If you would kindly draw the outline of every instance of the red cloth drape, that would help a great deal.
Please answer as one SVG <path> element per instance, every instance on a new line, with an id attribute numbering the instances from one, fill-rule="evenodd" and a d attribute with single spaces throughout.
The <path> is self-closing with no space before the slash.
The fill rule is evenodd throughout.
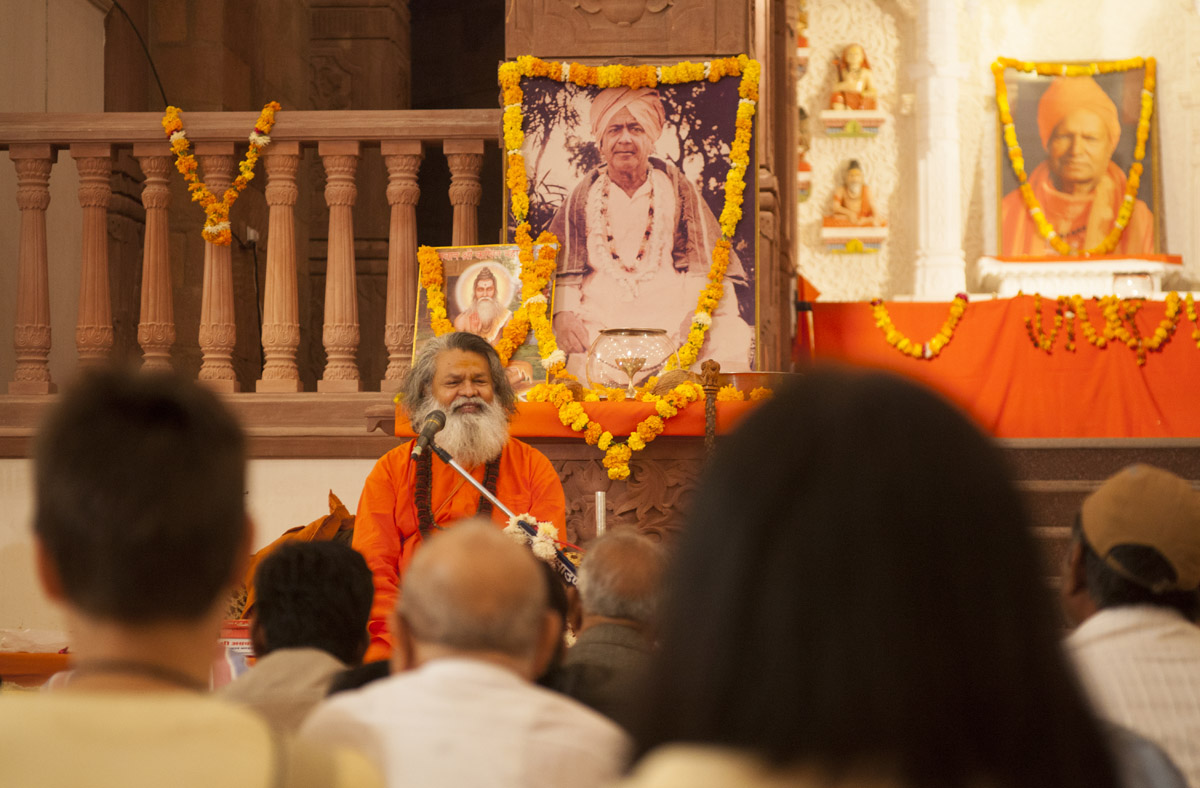
<path id="1" fill-rule="evenodd" d="M 1075 438 L 1200 437 L 1200 352 L 1190 334 L 1196 327 L 1182 314 L 1175 334 L 1160 352 L 1148 353 L 1145 366 L 1137 366 L 1134 351 L 1118 343 L 1101 350 L 1089 344 L 1077 326 L 1075 352 L 1065 350 L 1065 325 L 1050 354 L 1032 346 L 1022 321 L 1033 314 L 1033 297 L 971 303 L 951 342 L 935 360 L 927 361 L 906 357 L 886 343 L 867 303 L 818 303 L 814 305 L 816 355 L 820 358 L 891 370 L 926 383 L 959 404 L 995 437 Z M 913 340 L 924 341 L 938 331 L 948 315 L 948 303 L 887 303 L 895 327 Z M 1165 312 L 1164 302 L 1147 302 L 1135 319 L 1144 337 L 1151 336 Z M 1048 331 L 1053 326 L 1054 299 L 1042 299 L 1043 325 Z M 1101 330 L 1104 324 L 1098 306 L 1089 300 L 1087 309 L 1092 325 Z"/>

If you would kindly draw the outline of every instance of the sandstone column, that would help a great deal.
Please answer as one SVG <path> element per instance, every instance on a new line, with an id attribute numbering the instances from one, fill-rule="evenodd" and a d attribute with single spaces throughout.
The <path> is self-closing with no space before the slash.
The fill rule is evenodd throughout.
<path id="1" fill-rule="evenodd" d="M 167 371 L 171 370 L 170 351 L 176 337 L 173 306 L 173 296 L 169 254 L 168 208 L 170 200 L 168 177 L 171 169 L 171 153 L 169 147 L 161 143 L 139 143 L 134 145 L 134 155 L 138 160 L 145 177 L 142 200 L 145 211 L 145 228 L 139 322 L 137 336 L 144 355 L 144 368 Z"/>
<path id="2" fill-rule="evenodd" d="M 51 330 L 49 300 L 46 213 L 50 200 L 49 179 L 52 166 L 58 156 L 49 144 L 23 144 L 9 146 L 9 156 L 15 165 L 17 176 L 17 203 L 21 213 L 21 225 L 19 242 L 14 344 L 17 363 L 13 379 L 8 386 L 9 394 L 47 394 L 55 392 L 48 365 L 48 357 L 51 346 Z"/>
<path id="3" fill-rule="evenodd" d="M 359 155 L 359 143 L 355 141 L 323 141 L 317 146 L 327 175 L 325 196 L 329 211 L 328 243 L 323 338 L 327 359 L 323 376 L 318 382 L 318 392 L 356 392 L 362 390 L 356 361 L 359 333 L 352 208 L 358 195 L 355 177 Z"/>
<path id="4" fill-rule="evenodd" d="M 476 245 L 478 236 L 477 210 L 482 196 L 480 177 L 483 159 L 484 140 L 446 140 L 443 146 L 451 173 L 450 198 L 453 208 L 452 244 L 456 246 Z"/>
<path id="5" fill-rule="evenodd" d="M 387 196 L 391 211 L 389 242 L 385 323 L 385 343 L 388 349 L 389 364 L 379 389 L 385 392 L 396 392 L 410 366 L 413 346 L 416 302 L 418 284 L 417 239 L 415 208 L 419 198 L 417 174 L 423 155 L 421 142 L 412 141 L 382 141 L 382 151 L 389 173 Z"/>
<path id="6" fill-rule="evenodd" d="M 95 365 L 108 359 L 114 341 L 109 288 L 107 210 L 111 196 L 112 149 L 109 143 L 78 143 L 71 145 L 71 155 L 76 160 L 79 176 L 78 194 L 82 212 L 82 251 L 80 291 L 76 332 L 76 344 L 81 366 Z"/>
<path id="7" fill-rule="evenodd" d="M 199 337 L 202 359 L 199 379 L 214 390 L 222 392 L 237 392 L 239 388 L 232 362 L 236 333 L 232 271 L 232 251 L 229 245 L 218 245 L 205 241 L 205 247 Z M 209 188 L 219 199 L 232 182 L 234 167 L 234 145 L 230 143 L 195 143 L 195 151 L 201 166 L 201 174 Z M 196 232 L 202 227 L 203 217 L 198 215 Z"/>
<path id="8" fill-rule="evenodd" d="M 265 363 L 261 379 L 257 381 L 256 390 L 260 392 L 298 392 L 302 390 L 296 359 L 299 342 L 299 321 L 294 207 L 298 197 L 296 173 L 300 158 L 299 142 L 275 142 L 265 150 L 263 158 L 269 180 L 265 192 L 269 210 L 268 240 L 262 335 Z"/>

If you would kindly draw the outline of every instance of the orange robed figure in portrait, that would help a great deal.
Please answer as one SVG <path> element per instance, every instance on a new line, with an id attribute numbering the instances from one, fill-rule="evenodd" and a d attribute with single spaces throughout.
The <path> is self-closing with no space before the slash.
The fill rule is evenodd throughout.
<path id="1" fill-rule="evenodd" d="M 1074 248 L 1086 251 L 1099 245 L 1111 230 L 1124 198 L 1127 176 L 1110 160 L 1122 133 L 1117 110 L 1112 100 L 1091 77 L 1056 77 L 1039 102 L 1037 117 L 1039 135 L 1048 158 L 1035 168 L 1028 180 L 1046 218 L 1061 238 Z M 1001 255 L 1058 255 L 1051 245 L 1040 234 L 1018 189 L 1012 190 L 1002 200 Z M 1145 203 L 1138 198 L 1114 254 L 1143 255 L 1154 254 L 1154 216 Z"/>

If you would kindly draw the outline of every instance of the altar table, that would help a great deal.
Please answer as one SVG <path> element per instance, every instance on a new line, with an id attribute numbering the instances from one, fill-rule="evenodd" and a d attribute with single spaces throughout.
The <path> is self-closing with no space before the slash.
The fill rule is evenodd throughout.
<path id="1" fill-rule="evenodd" d="M 1200 438 L 1200 351 L 1191 335 L 1195 327 L 1182 309 L 1176 332 L 1159 352 L 1147 353 L 1146 365 L 1138 367 L 1133 351 L 1117 342 L 1101 350 L 1089 344 L 1077 324 L 1075 352 L 1065 350 L 1066 330 L 1064 325 L 1050 354 L 1032 346 L 1023 319 L 1033 315 L 1033 296 L 971 302 L 949 345 L 932 361 L 907 357 L 886 343 L 867 303 L 815 303 L 813 314 L 816 358 L 891 370 L 930 385 L 967 410 L 985 430 L 1001 438 Z M 947 318 L 948 303 L 886 303 L 897 330 L 921 343 L 936 333 Z M 1150 337 L 1165 313 L 1165 303 L 1148 300 L 1135 318 L 1143 336 Z M 1043 330 L 1052 329 L 1055 299 L 1042 299 Z M 1092 325 L 1102 330 L 1103 321 L 1095 301 L 1086 305 Z"/>

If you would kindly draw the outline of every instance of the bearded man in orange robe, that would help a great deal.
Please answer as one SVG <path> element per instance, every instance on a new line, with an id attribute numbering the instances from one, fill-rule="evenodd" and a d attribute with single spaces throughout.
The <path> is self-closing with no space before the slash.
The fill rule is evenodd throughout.
<path id="1" fill-rule="evenodd" d="M 1059 236 L 1075 249 L 1086 250 L 1097 247 L 1111 231 L 1124 199 L 1127 177 L 1111 159 L 1122 132 L 1116 105 L 1092 77 L 1056 77 L 1039 102 L 1037 119 L 1040 138 L 1048 158 L 1034 169 L 1028 180 L 1045 216 Z M 1002 202 L 1001 255 L 1059 255 L 1039 233 L 1018 188 L 1006 195 Z M 1154 253 L 1154 216 L 1142 200 L 1135 201 L 1130 219 L 1113 254 L 1146 255 Z"/>
<path id="2" fill-rule="evenodd" d="M 446 424 L 435 441 L 515 514 L 531 513 L 538 521 L 551 522 L 565 535 L 565 497 L 557 473 L 543 453 L 508 435 L 508 423 L 517 399 L 496 352 L 486 340 L 472 333 L 456 332 L 430 340 L 415 359 L 404 386 L 404 405 L 412 425 L 418 430 L 433 410 L 445 412 Z M 368 475 L 356 514 L 353 547 L 363 554 L 373 574 L 375 594 L 369 627 L 371 639 L 366 661 L 387 658 L 393 645 L 386 623 L 394 606 L 403 574 L 421 544 L 458 520 L 478 515 L 491 518 L 502 529 L 508 518 L 430 450 L 411 460 L 412 441 L 385 454 Z"/>

